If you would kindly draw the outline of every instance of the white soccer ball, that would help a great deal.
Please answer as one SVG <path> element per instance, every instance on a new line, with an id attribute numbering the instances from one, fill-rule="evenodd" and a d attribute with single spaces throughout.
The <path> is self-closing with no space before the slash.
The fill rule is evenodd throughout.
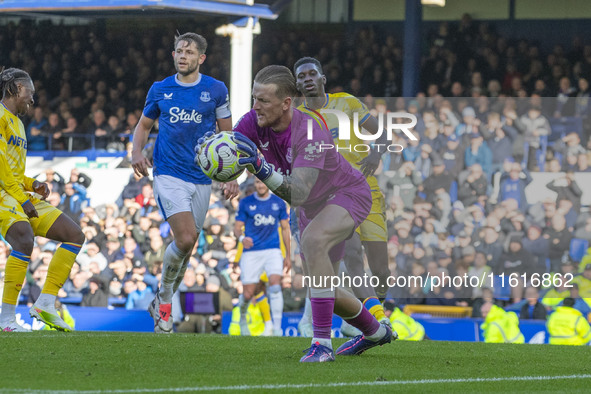
<path id="1" fill-rule="evenodd" d="M 239 165 L 238 160 L 240 154 L 237 150 L 237 146 L 232 137 L 232 133 L 223 131 L 215 135 L 211 138 L 206 139 L 199 149 L 197 156 L 197 162 L 205 174 L 212 179 L 221 182 L 228 182 L 236 179 L 241 175 L 245 168 Z"/>

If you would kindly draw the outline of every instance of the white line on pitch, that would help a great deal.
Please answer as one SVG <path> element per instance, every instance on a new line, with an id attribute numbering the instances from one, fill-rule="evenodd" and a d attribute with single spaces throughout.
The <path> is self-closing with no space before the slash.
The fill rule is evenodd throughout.
<path id="1" fill-rule="evenodd" d="M 542 381 L 576 379 L 591 379 L 591 374 L 582 374 L 578 375 L 536 376 L 516 376 L 510 377 L 476 378 L 440 379 L 406 380 L 384 381 L 350 382 L 297 384 L 272 384 L 250 385 L 218 386 L 203 386 L 171 388 L 161 388 L 98 390 L 46 390 L 24 389 L 0 389 L 0 393 L 67 394 L 108 394 L 133 393 L 187 392 L 214 391 L 246 391 L 263 389 L 268 390 L 302 389 L 317 388 L 334 388 L 372 386 L 385 386 L 408 385 L 464 383 L 498 382 L 509 381 Z"/>

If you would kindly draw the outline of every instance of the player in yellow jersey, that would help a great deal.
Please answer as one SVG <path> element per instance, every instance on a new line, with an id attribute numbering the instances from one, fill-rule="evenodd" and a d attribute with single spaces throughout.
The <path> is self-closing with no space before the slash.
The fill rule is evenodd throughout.
<path id="1" fill-rule="evenodd" d="M 0 105 L 0 232 L 13 249 L 6 262 L 2 306 L 0 317 L 0 332 L 22 332 L 29 331 L 16 322 L 15 311 L 20 291 L 24 281 L 34 243 L 35 236 L 42 236 L 62 243 L 55 253 L 49 265 L 47 279 L 40 296 L 30 310 L 31 316 L 43 322 L 48 326 L 63 331 L 72 331 L 71 327 L 60 317 L 55 307 L 55 302 L 58 292 L 68 277 L 72 266 L 85 238 L 80 228 L 68 217 L 45 201 L 49 194 L 49 186 L 25 175 L 27 144 L 24 125 L 18 116 L 26 114 L 33 104 L 34 86 L 30 76 L 24 71 L 13 67 L 0 72 L 0 90 L 3 96 Z"/>
<path id="2" fill-rule="evenodd" d="M 304 57 L 295 62 L 294 69 L 298 90 L 305 96 L 305 101 L 300 107 L 315 113 L 325 121 L 339 151 L 351 165 L 364 173 L 372 193 L 372 207 L 369 215 L 356 231 L 355 235 L 347 241 L 344 261 L 349 275 L 363 277 L 364 273 L 362 250 L 363 243 L 372 274 L 379 279 L 379 284 L 375 288 L 370 286 L 352 289 L 358 298 L 364 299 L 364 304 L 377 320 L 389 323 L 378 298 L 384 299 L 388 290 L 387 279 L 389 275 L 387 245 L 387 234 L 384 197 L 373 174 L 379 165 L 381 154 L 377 149 L 372 149 L 353 132 L 353 127 L 362 127 L 371 133 L 376 133 L 380 130 L 378 120 L 370 114 L 366 106 L 356 98 L 346 93 L 326 94 L 325 89 L 326 78 L 323 73 L 319 60 L 309 57 Z M 320 114 L 324 109 L 341 111 L 351 120 L 349 140 L 339 139 L 339 122 L 337 116 L 329 114 Z M 376 145 L 381 144 L 387 133 L 383 133 L 382 137 L 376 141 Z M 355 112 L 357 115 L 358 125 L 353 124 Z"/>

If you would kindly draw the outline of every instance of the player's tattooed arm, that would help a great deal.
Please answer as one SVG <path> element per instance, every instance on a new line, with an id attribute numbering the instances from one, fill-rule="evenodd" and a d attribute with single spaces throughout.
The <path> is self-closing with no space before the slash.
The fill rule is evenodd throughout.
<path id="1" fill-rule="evenodd" d="M 293 206 L 300 206 L 307 200 L 310 193 L 317 180 L 319 174 L 319 170 L 315 168 L 299 167 L 294 169 L 292 175 L 283 177 L 283 183 L 273 191 L 275 194 L 289 203 Z"/>

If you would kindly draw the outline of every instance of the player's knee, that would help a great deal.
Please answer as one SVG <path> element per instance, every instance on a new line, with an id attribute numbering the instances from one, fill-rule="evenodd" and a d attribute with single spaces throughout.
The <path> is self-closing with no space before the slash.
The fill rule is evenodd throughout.
<path id="1" fill-rule="evenodd" d="M 362 254 L 361 249 L 355 249 L 346 247 L 345 250 L 344 260 L 347 267 L 352 264 L 363 264 L 363 258 Z"/>
<path id="2" fill-rule="evenodd" d="M 281 285 L 277 284 L 276 285 L 272 285 L 268 287 L 268 290 L 269 294 L 281 293 Z"/>
<path id="3" fill-rule="evenodd" d="M 76 243 L 82 245 L 85 241 L 85 236 L 83 232 L 82 232 L 80 228 L 76 228 L 72 233 L 70 238 L 71 240 L 71 242 Z"/>
<path id="4" fill-rule="evenodd" d="M 182 252 L 186 254 L 192 252 L 193 247 L 195 244 L 197 240 L 197 236 L 192 234 L 179 234 L 177 237 L 175 234 L 175 243 L 178 248 Z"/>
<path id="5" fill-rule="evenodd" d="M 327 241 L 324 236 L 318 234 L 314 234 L 307 232 L 302 236 L 301 243 L 302 249 L 306 256 L 316 256 L 319 254 L 326 253 L 328 252 L 327 245 Z"/>
<path id="6" fill-rule="evenodd" d="M 9 229 L 9 233 L 7 235 L 7 240 L 10 244 L 13 250 L 23 253 L 27 255 L 31 255 L 34 245 L 34 235 L 31 227 L 27 225 L 22 222 L 18 222 Z"/>

